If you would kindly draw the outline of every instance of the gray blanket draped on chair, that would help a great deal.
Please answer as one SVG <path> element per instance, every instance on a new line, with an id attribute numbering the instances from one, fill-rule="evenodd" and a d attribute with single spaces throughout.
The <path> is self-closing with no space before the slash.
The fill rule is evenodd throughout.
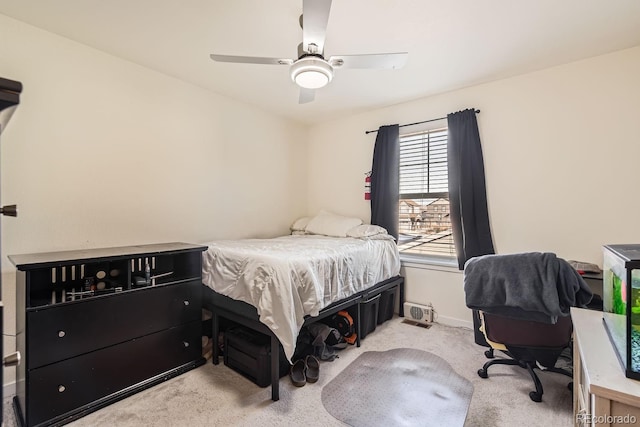
<path id="1" fill-rule="evenodd" d="M 551 253 L 521 253 L 508 255 L 488 255 L 472 258 L 466 262 L 464 272 L 464 287 L 466 298 L 466 304 L 469 308 L 481 310 L 494 314 L 520 319 L 555 324 L 559 316 L 568 316 L 572 306 L 583 307 L 591 300 L 592 293 L 589 287 L 576 270 L 564 260 Z"/>

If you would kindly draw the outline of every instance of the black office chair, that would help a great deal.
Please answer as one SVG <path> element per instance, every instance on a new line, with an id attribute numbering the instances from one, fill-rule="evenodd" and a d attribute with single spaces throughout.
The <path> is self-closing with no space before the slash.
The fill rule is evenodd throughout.
<path id="1" fill-rule="evenodd" d="M 482 368 L 478 370 L 478 375 L 483 378 L 488 378 L 488 368 L 496 364 L 520 366 L 528 371 L 535 385 L 535 390 L 528 394 L 533 401 L 538 402 L 542 401 L 543 389 L 542 384 L 535 370 L 539 369 L 562 374 L 572 378 L 572 371 L 562 368 L 555 368 L 556 363 L 563 352 L 571 347 L 572 324 L 570 316 L 559 318 L 557 324 L 551 324 L 513 319 L 481 312 L 480 314 L 486 338 L 491 348 L 484 353 L 487 358 L 492 359 L 484 364 Z M 494 350 L 501 350 L 508 358 L 494 358 Z M 572 391 L 572 383 L 568 383 L 568 388 Z"/>
<path id="2" fill-rule="evenodd" d="M 550 253 L 525 253 L 509 255 L 488 255 L 471 259 L 465 264 L 464 281 L 467 307 L 478 310 L 480 318 L 480 330 L 491 348 L 484 353 L 490 360 L 478 372 L 479 377 L 488 378 L 489 366 L 499 364 L 520 366 L 528 371 L 536 389 L 528 394 L 535 403 L 542 401 L 543 387 L 535 370 L 542 369 L 572 377 L 572 371 L 554 367 L 562 353 L 571 348 L 572 323 L 568 312 L 571 306 L 584 306 L 590 301 L 592 294 L 587 284 L 567 262 Z M 508 358 L 494 358 L 496 349 L 502 351 Z"/>

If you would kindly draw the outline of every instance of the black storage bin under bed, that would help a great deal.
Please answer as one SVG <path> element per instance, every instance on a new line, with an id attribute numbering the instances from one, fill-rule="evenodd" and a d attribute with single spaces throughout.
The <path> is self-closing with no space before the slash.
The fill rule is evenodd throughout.
<path id="1" fill-rule="evenodd" d="M 395 297 L 399 290 L 399 286 L 394 287 L 389 289 L 382 292 L 380 296 L 377 318 L 377 324 L 379 325 L 393 318 L 395 307 Z"/>
<path id="2" fill-rule="evenodd" d="M 360 325 L 359 329 L 360 333 L 360 339 L 364 339 L 367 335 L 376 329 L 378 316 L 379 304 L 381 294 L 378 294 L 368 299 L 360 302 Z M 355 307 L 348 310 L 349 313 L 354 320 L 354 322 L 357 322 L 357 308 Z"/>
<path id="3" fill-rule="evenodd" d="M 254 331 L 248 328 L 240 326 L 232 326 L 227 329 L 224 335 L 224 364 L 230 367 L 243 375 L 261 387 L 265 387 L 271 384 L 270 347 L 270 338 L 263 334 Z M 282 346 L 280 344 L 279 349 L 280 370 L 279 374 L 280 378 L 289 372 L 290 366 L 285 356 Z"/>

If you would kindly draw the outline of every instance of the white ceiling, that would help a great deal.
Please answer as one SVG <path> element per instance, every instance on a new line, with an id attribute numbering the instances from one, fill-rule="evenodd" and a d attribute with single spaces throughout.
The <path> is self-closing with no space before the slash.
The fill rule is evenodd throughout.
<path id="1" fill-rule="evenodd" d="M 290 79 L 287 66 L 216 63 L 209 58 L 209 53 L 256 56 L 294 58 L 303 33 L 297 21 L 302 11 L 302 0 L 27 0 L 0 0 L 0 13 L 147 67 L 304 123 L 314 123 L 369 109 L 381 107 L 640 45 L 640 0 L 333 0 L 327 32 L 324 56 L 409 51 L 408 64 L 401 70 L 338 69 L 332 83 L 317 91 L 314 103 L 298 105 L 298 88 Z"/>

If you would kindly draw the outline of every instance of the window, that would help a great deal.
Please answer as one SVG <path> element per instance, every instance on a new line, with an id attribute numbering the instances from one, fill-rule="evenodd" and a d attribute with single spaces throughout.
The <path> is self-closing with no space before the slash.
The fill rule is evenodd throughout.
<path id="1" fill-rule="evenodd" d="M 449 212 L 447 153 L 447 137 L 449 131 L 445 128 L 400 136 L 400 191 L 399 214 L 399 249 L 401 253 L 432 256 L 456 257 Z"/>

